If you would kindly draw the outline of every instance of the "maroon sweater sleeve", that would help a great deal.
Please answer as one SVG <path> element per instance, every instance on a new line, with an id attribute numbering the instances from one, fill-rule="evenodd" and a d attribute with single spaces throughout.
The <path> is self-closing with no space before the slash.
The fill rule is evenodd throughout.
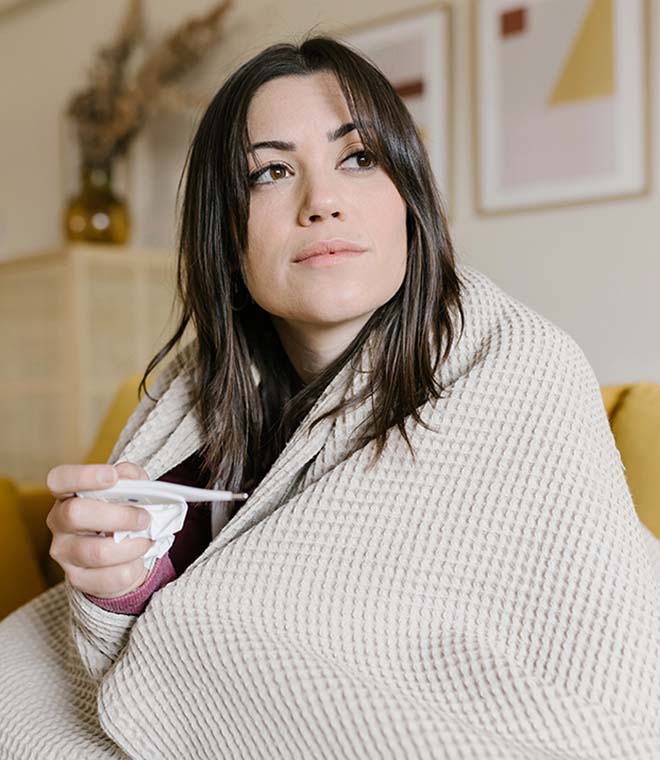
<path id="1" fill-rule="evenodd" d="M 157 560 L 147 579 L 136 589 L 119 597 L 111 598 L 102 598 L 87 594 L 84 595 L 102 609 L 117 613 L 138 615 L 142 613 L 147 605 L 153 593 L 177 577 L 168 552 Z"/>
<path id="2" fill-rule="evenodd" d="M 188 508 L 183 527 L 175 536 L 175 540 L 168 553 L 159 558 L 145 581 L 136 589 L 122 596 L 113 598 L 103 598 L 85 594 L 90 600 L 103 609 L 116 613 L 137 615 L 142 613 L 154 593 L 165 585 L 178 577 L 207 547 L 211 539 L 211 514 L 210 503 L 191 503 Z M 196 453 L 159 478 L 163 481 L 200 487 L 206 487 L 206 477 L 200 457 Z"/>

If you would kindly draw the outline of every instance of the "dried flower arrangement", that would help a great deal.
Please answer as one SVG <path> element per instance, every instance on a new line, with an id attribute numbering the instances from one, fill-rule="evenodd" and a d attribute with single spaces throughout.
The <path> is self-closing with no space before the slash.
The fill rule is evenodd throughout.
<path id="1" fill-rule="evenodd" d="M 129 145 L 151 115 L 159 108 L 176 109 L 192 105 L 200 105 L 200 98 L 187 94 L 175 81 L 200 61 L 207 50 L 217 42 L 221 35 L 220 23 L 232 0 L 217 3 L 205 16 L 188 20 L 162 41 L 146 58 L 129 81 L 125 70 L 132 53 L 144 39 L 144 18 L 142 0 L 129 0 L 128 11 L 113 42 L 99 51 L 90 73 L 88 86 L 69 100 L 67 114 L 74 120 L 83 164 L 90 166 L 106 164 L 126 152 Z"/>

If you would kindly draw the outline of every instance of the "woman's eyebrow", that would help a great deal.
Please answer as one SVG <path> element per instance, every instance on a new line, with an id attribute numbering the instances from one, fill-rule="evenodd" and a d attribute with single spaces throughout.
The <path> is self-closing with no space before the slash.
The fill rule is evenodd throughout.
<path id="1" fill-rule="evenodd" d="M 270 148 L 283 151 L 293 152 L 298 148 L 294 143 L 277 140 L 271 140 L 267 141 L 262 141 L 251 145 L 249 151 L 253 152 L 261 148 Z M 342 125 L 336 129 L 327 132 L 327 138 L 329 142 L 333 142 L 351 132 L 357 129 L 354 123 L 350 122 Z"/>

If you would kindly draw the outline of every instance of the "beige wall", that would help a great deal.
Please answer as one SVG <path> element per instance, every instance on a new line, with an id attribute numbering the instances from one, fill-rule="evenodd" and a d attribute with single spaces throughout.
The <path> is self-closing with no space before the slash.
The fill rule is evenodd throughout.
<path id="1" fill-rule="evenodd" d="M 460 257 L 486 273 L 512 295 L 541 312 L 576 338 L 586 352 L 602 384 L 646 379 L 660 381 L 660 256 L 657 251 L 660 205 L 656 187 L 646 198 L 495 217 L 479 217 L 474 212 L 470 96 L 469 12 L 467 0 L 454 0 L 454 196 L 453 231 Z M 95 48 L 109 40 L 125 4 L 103 0 L 43 0 L 0 19 L 0 137 L 0 258 L 59 244 L 62 198 L 59 126 L 62 107 L 72 90 L 80 85 Z M 191 83 L 211 93 L 234 66 L 270 42 L 294 38 L 314 25 L 321 31 L 341 31 L 354 23 L 421 5 L 400 0 L 334 1 L 331 11 L 310 0 L 238 0 L 227 18 L 225 40 Z M 145 134 L 136 149 L 133 167 L 136 192 L 137 241 L 152 244 L 172 242 L 174 225 L 166 237 L 149 225 L 156 212 L 173 205 L 174 189 L 195 121 L 184 116 L 162 121 Z M 158 36 L 187 15 L 209 8 L 210 0 L 146 0 L 149 35 Z M 652 50 L 652 107 L 655 126 L 660 78 L 658 57 Z M 654 39 L 660 38 L 660 0 L 652 0 Z M 168 190 L 159 198 L 149 191 L 154 182 Z M 655 151 L 653 174 L 657 176 L 660 151 Z M 658 143 L 660 135 L 656 125 L 653 138 Z"/>

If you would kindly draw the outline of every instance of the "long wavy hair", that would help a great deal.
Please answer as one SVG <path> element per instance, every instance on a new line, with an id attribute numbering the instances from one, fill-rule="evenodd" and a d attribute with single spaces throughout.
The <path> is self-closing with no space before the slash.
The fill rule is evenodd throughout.
<path id="1" fill-rule="evenodd" d="M 203 443 L 200 453 L 209 486 L 218 483 L 229 489 L 251 491 L 269 469 L 292 434 L 339 369 L 359 358 L 368 339 L 374 353 L 367 380 L 359 395 L 349 397 L 322 416 L 338 415 L 345 409 L 370 398 L 371 412 L 352 443 L 352 452 L 375 440 L 375 460 L 380 456 L 390 431 L 396 427 L 415 456 L 403 423 L 410 415 L 421 425 L 420 405 L 443 394 L 435 370 L 446 359 L 464 321 L 460 281 L 442 202 L 422 140 L 410 114 L 386 77 L 371 61 L 347 45 L 327 35 L 306 36 L 299 45 L 284 43 L 271 45 L 246 62 L 225 80 L 204 114 L 189 149 L 178 190 L 187 171 L 183 204 L 179 215 L 177 289 L 180 319 L 172 337 L 148 364 L 139 389 L 146 392 L 146 378 L 182 338 L 190 322 L 195 331 L 192 370 L 194 400 L 198 407 Z M 319 72 L 335 75 L 363 144 L 393 181 L 406 204 L 407 264 L 403 284 L 392 298 L 375 311 L 345 351 L 308 385 L 302 384 L 284 350 L 269 315 L 250 298 L 241 271 L 247 244 L 247 225 L 250 208 L 247 115 L 252 98 L 261 86 L 278 77 L 308 75 Z"/>

